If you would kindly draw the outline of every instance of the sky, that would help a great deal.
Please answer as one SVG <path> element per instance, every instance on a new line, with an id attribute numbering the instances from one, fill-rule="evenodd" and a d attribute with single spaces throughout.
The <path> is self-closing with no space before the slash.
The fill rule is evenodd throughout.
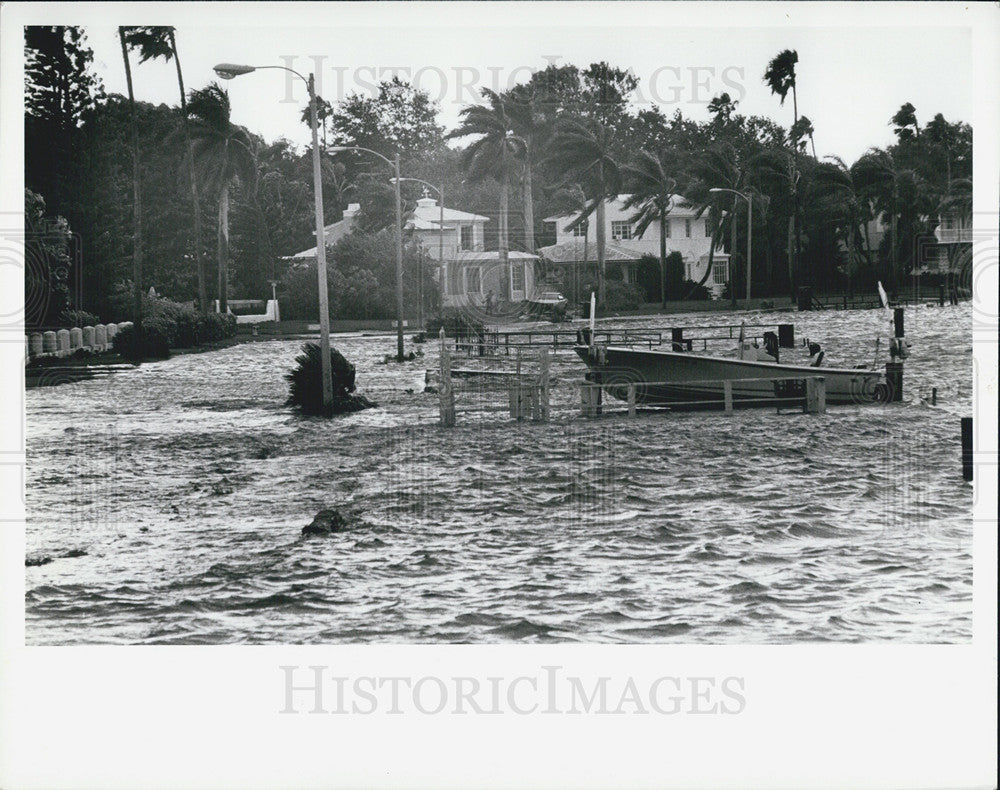
<path id="1" fill-rule="evenodd" d="M 293 4 L 275 26 L 251 12 L 241 16 L 241 25 L 220 25 L 216 19 L 178 19 L 176 35 L 187 88 L 201 88 L 215 77 L 211 67 L 220 62 L 290 66 L 305 74 L 315 69 L 320 94 L 332 101 L 357 91 L 371 96 L 377 82 L 397 74 L 425 90 L 439 103 L 441 124 L 454 128 L 462 107 L 477 100 L 480 87 L 506 88 L 551 63 L 584 66 L 602 60 L 633 71 L 640 80 L 637 106 L 656 104 L 669 116 L 678 108 L 687 117 L 707 120 L 709 99 L 724 91 L 738 100 L 741 113 L 767 116 L 787 127 L 793 118 L 791 97 L 782 105 L 761 80 L 769 60 L 784 48 L 798 50 L 799 112 L 813 120 L 818 155 L 837 155 L 851 163 L 869 147 L 889 145 L 894 139 L 889 119 L 905 101 L 914 104 L 921 124 L 940 112 L 949 120 L 973 121 L 972 34 L 968 27 L 927 26 L 881 27 L 810 25 L 737 27 L 674 26 L 671 3 L 655 13 L 630 13 L 633 4 L 619 4 L 622 11 L 610 17 L 583 13 L 565 18 L 543 13 L 548 3 L 525 7 L 525 13 L 489 18 L 487 13 L 448 14 L 465 4 L 446 4 L 430 17 L 401 14 L 397 6 L 370 4 L 349 14 L 320 13 L 317 24 L 306 24 L 313 14 L 297 13 Z M 271 69 L 228 81 L 234 120 L 269 140 L 285 137 L 300 145 L 308 141 L 308 129 L 298 119 L 306 100 L 305 86 L 288 73 Z M 95 56 L 95 68 L 109 92 L 125 92 L 124 70 L 114 24 L 128 20 L 108 17 L 85 25 Z M 178 103 L 174 66 L 161 61 L 134 66 L 135 91 L 142 101 Z"/>

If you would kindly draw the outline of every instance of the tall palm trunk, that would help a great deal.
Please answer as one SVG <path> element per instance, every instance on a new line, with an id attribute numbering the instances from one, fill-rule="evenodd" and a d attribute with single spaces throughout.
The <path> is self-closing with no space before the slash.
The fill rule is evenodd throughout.
<path id="1" fill-rule="evenodd" d="M 793 268 L 796 278 L 801 274 L 801 231 L 800 200 L 798 186 L 798 148 L 793 143 L 793 161 L 792 188 L 794 212 L 794 242 L 795 258 Z M 797 97 L 796 83 L 792 82 L 794 123 L 798 124 Z M 793 290 L 792 299 L 796 298 L 793 284 Z"/>
<path id="2" fill-rule="evenodd" d="M 531 163 L 531 143 L 530 139 L 526 142 L 524 175 L 523 182 L 523 201 L 525 236 L 525 251 L 531 254 L 535 253 L 535 237 L 533 211 L 532 178 Z"/>
<path id="3" fill-rule="evenodd" d="M 170 28 L 168 35 L 177 74 L 182 114 L 182 127 L 186 156 L 186 163 L 189 174 L 189 184 L 192 207 L 194 236 L 192 244 L 197 274 L 199 305 L 201 312 L 208 313 L 207 282 L 204 259 L 201 246 L 202 233 L 200 205 L 194 162 L 192 142 L 190 136 L 186 97 L 181 66 L 173 30 Z"/>
<path id="4" fill-rule="evenodd" d="M 660 255 L 660 279 L 661 301 L 661 307 L 665 310 L 667 301 L 666 282 L 667 275 L 666 268 L 666 234 L 667 214 L 666 210 L 661 209 L 659 214 L 660 230 L 659 257 Z"/>
<path id="5" fill-rule="evenodd" d="M 501 283 L 500 288 L 501 296 L 509 300 L 511 296 L 510 287 L 509 258 L 509 244 L 507 218 L 509 208 L 508 181 L 505 169 L 501 177 L 501 192 L 499 226 L 499 250 Z"/>
<path id="6" fill-rule="evenodd" d="M 855 223 L 852 217 L 849 221 L 848 254 L 846 267 L 847 283 L 847 291 L 849 296 L 853 296 L 851 284 L 851 276 L 855 247 Z"/>
<path id="7" fill-rule="evenodd" d="M 228 184 L 222 187 L 219 203 L 218 214 L 218 276 L 219 312 L 224 314 L 228 312 L 228 260 L 229 238 L 228 220 L 229 210 L 229 189 Z"/>
<path id="8" fill-rule="evenodd" d="M 141 179 L 138 128 L 131 70 L 125 36 L 125 28 L 119 26 L 119 35 L 126 76 L 130 110 L 130 121 L 132 144 L 133 179 L 133 308 L 135 325 L 141 332 L 142 308 L 142 235 L 141 202 Z"/>
<path id="9" fill-rule="evenodd" d="M 689 298 L 699 286 L 703 287 L 712 273 L 714 265 L 714 253 L 722 234 L 721 223 L 713 231 L 710 248 L 707 268 L 700 281 L 685 294 L 684 300 Z"/>
<path id="10" fill-rule="evenodd" d="M 597 205 L 596 214 L 597 227 L 596 236 L 598 267 L 598 300 L 602 310 L 606 310 L 606 280 L 605 247 L 606 238 L 605 227 L 605 203 L 603 193 Z"/>
<path id="11" fill-rule="evenodd" d="M 737 238 L 737 231 L 736 214 L 738 206 L 738 198 L 735 194 L 733 197 L 733 212 L 730 218 L 730 233 L 731 237 L 730 244 L 729 275 L 729 284 L 731 295 L 731 306 L 734 311 L 737 307 L 736 284 L 736 272 L 735 261 Z"/>
<path id="12" fill-rule="evenodd" d="M 598 175 L 597 182 L 600 193 L 596 209 L 596 219 L 597 223 L 596 234 L 598 269 L 598 300 L 601 310 L 606 310 L 606 285 L 605 248 L 606 239 L 605 224 L 605 196 L 606 188 L 604 178 L 603 160 L 598 165 Z"/>

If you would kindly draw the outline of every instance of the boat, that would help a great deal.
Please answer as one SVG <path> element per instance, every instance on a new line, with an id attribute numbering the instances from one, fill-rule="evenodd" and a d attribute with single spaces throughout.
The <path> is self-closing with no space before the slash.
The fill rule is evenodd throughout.
<path id="1" fill-rule="evenodd" d="M 776 361 L 719 357 L 661 348 L 631 348 L 626 346 L 585 344 L 580 343 L 573 348 L 589 368 L 588 380 L 602 384 L 604 390 L 617 399 L 627 401 L 630 384 L 635 387 L 635 402 L 641 405 L 703 408 L 712 404 L 721 406 L 724 400 L 725 382 L 730 382 L 733 406 L 773 404 L 776 397 L 800 397 L 805 395 L 805 378 L 822 376 L 825 383 L 825 398 L 827 404 L 862 404 L 888 401 L 890 393 L 883 373 L 865 368 L 833 368 L 810 365 L 782 364 Z"/>
<path id="2" fill-rule="evenodd" d="M 554 291 L 546 291 L 527 299 L 530 314 L 541 316 L 546 314 L 554 319 L 560 319 L 564 316 L 569 303 L 561 293 Z"/>

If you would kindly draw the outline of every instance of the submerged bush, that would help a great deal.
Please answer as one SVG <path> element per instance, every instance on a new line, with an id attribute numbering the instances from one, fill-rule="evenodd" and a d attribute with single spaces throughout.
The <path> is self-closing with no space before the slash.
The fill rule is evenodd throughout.
<path id="1" fill-rule="evenodd" d="M 305 415 L 330 415 L 357 411 L 378 405 L 362 396 L 352 394 L 355 390 L 355 367 L 335 349 L 331 347 L 330 352 L 333 388 L 333 404 L 330 410 L 325 409 L 323 402 L 321 353 L 319 344 L 311 342 L 303 345 L 302 352 L 296 359 L 296 367 L 284 377 L 289 383 L 289 397 L 285 404 L 296 407 Z"/>

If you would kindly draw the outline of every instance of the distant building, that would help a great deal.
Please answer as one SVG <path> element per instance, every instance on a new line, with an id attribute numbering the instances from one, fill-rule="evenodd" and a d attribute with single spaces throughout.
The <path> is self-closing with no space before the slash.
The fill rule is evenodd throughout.
<path id="1" fill-rule="evenodd" d="M 445 285 L 441 303 L 446 307 L 483 306 L 492 292 L 494 302 L 508 296 L 514 302 L 530 299 L 541 284 L 537 265 L 539 256 L 511 250 L 508 255 L 508 285 L 504 287 L 499 252 L 484 250 L 484 228 L 488 217 L 445 207 L 443 213 L 437 201 L 427 195 L 427 190 L 405 222 L 406 238 L 418 245 L 425 261 L 432 263 L 437 270 L 436 281 Z M 360 204 L 350 204 L 340 220 L 325 227 L 327 247 L 331 246 L 357 227 Z M 292 261 L 308 262 L 315 259 L 317 251 L 314 247 L 286 258 Z"/>
<path id="2" fill-rule="evenodd" d="M 630 195 L 619 195 L 605 203 L 605 261 L 621 267 L 623 278 L 626 282 L 636 282 L 638 262 L 645 255 L 660 256 L 660 223 L 654 220 L 640 237 L 631 221 L 636 210 L 623 208 Z M 699 283 L 707 271 L 711 241 L 707 217 L 697 217 L 695 208 L 682 196 L 673 195 L 666 224 L 666 253 L 679 252 L 685 261 L 685 279 Z M 572 230 L 566 229 L 580 214 L 570 214 L 545 218 L 550 236 L 554 230 L 556 244 L 538 249 L 539 253 L 557 269 L 568 265 L 593 262 L 597 259 L 596 213 Z M 705 284 L 716 297 L 720 297 L 729 278 L 729 254 L 722 251 L 721 243 L 716 248 L 713 258 L 713 270 Z M 572 278 L 564 275 L 564 283 Z"/>

